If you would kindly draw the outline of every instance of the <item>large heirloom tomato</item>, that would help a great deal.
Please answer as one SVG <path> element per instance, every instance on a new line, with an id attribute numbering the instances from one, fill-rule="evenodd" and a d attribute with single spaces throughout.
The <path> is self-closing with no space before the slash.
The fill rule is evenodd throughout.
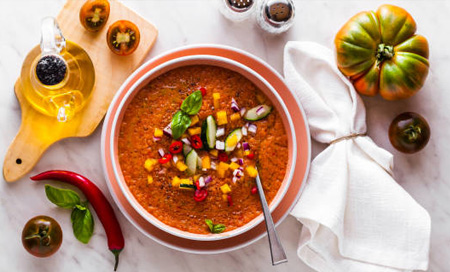
<path id="1" fill-rule="evenodd" d="M 416 23 L 409 13 L 400 7 L 389 5 L 381 5 L 376 12 L 370 11 L 358 13 L 347 22 L 336 35 L 335 40 L 338 67 L 342 73 L 350 78 L 356 90 L 361 94 L 373 96 L 379 93 L 384 99 L 391 100 L 406 98 L 415 94 L 423 85 L 429 70 L 428 57 L 429 53 L 428 42 L 423 36 L 415 34 L 416 30 Z"/>

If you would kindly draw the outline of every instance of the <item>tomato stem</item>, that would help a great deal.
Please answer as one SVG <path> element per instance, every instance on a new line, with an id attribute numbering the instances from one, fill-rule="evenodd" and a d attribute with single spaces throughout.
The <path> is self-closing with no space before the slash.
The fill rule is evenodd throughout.
<path id="1" fill-rule="evenodd" d="M 410 126 L 406 128 L 403 132 L 406 137 L 407 137 L 408 141 L 412 143 L 416 141 L 420 136 L 422 132 L 420 127 L 419 126 L 411 125 Z"/>
<path id="2" fill-rule="evenodd" d="M 119 263 L 119 255 L 122 250 L 123 249 L 113 249 L 111 250 L 115 257 L 115 260 L 114 271 L 116 271 Z"/>
<path id="3" fill-rule="evenodd" d="M 377 61 L 377 65 L 380 65 L 383 61 L 391 59 L 394 55 L 394 50 L 393 46 L 386 45 L 383 43 L 378 45 L 378 49 L 376 55 Z"/>
<path id="4" fill-rule="evenodd" d="M 37 238 L 38 238 L 41 246 L 49 246 L 50 242 L 49 232 L 49 228 L 48 226 L 40 225 L 38 229 L 38 232 L 36 233 L 25 237 L 26 240 Z"/>

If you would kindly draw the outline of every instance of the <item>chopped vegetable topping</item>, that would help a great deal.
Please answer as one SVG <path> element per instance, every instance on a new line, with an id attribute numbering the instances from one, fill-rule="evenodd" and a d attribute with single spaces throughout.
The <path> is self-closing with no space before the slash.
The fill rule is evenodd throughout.
<path id="1" fill-rule="evenodd" d="M 232 206 L 233 204 L 232 198 L 230 194 L 228 194 L 227 197 L 228 206 Z"/>
<path id="2" fill-rule="evenodd" d="M 240 165 L 234 162 L 233 161 L 230 165 L 229 163 L 229 168 L 233 170 L 235 170 L 239 168 L 240 166 Z"/>
<path id="3" fill-rule="evenodd" d="M 158 160 L 160 164 L 165 164 L 169 162 L 172 158 L 172 156 L 169 152 L 168 154 L 166 154 L 161 158 Z"/>
<path id="4" fill-rule="evenodd" d="M 157 137 L 162 137 L 163 135 L 163 130 L 156 128 L 155 127 L 154 136 Z"/>
<path id="5" fill-rule="evenodd" d="M 257 191 L 257 187 L 255 186 L 251 188 L 251 194 L 255 194 L 259 191 Z"/>
<path id="6" fill-rule="evenodd" d="M 216 144 L 216 149 L 219 150 L 224 150 L 225 148 L 225 143 L 222 141 L 218 141 L 217 139 Z"/>
<path id="7" fill-rule="evenodd" d="M 218 157 L 219 161 L 223 162 L 227 162 L 229 160 L 228 155 L 224 152 L 220 152 Z"/>
<path id="8" fill-rule="evenodd" d="M 219 127 L 218 129 L 217 127 L 216 137 L 220 137 L 224 135 L 225 133 L 225 129 L 223 127 Z"/>
<path id="9" fill-rule="evenodd" d="M 247 126 L 246 128 L 245 126 L 241 128 L 241 133 L 242 131 L 243 136 L 247 136 L 248 134 Z"/>
<path id="10" fill-rule="evenodd" d="M 257 128 L 257 126 L 253 124 L 252 124 L 248 127 L 248 131 L 253 134 L 256 134 Z"/>
<path id="11" fill-rule="evenodd" d="M 181 179 L 179 177 L 175 176 L 174 178 L 173 176 L 172 183 L 172 187 L 179 187 L 179 186 L 181 183 Z"/>
<path id="12" fill-rule="evenodd" d="M 155 165 L 157 164 L 157 160 L 155 159 L 147 159 L 144 164 L 144 168 L 148 171 L 149 171 L 149 172 L 153 170 Z"/>
<path id="13" fill-rule="evenodd" d="M 201 128 L 199 127 L 195 127 L 197 128 L 192 128 L 188 129 L 189 136 L 190 135 L 197 135 L 201 133 Z"/>
<path id="14" fill-rule="evenodd" d="M 226 111 L 222 110 L 224 111 L 218 111 L 216 115 L 217 115 L 217 124 L 219 125 L 223 125 L 228 123 L 227 116 L 227 115 Z"/>
<path id="15" fill-rule="evenodd" d="M 199 122 L 199 118 L 198 115 L 194 115 L 196 116 L 191 117 L 191 125 L 190 125 L 191 127 L 195 125 Z"/>
<path id="16" fill-rule="evenodd" d="M 196 202 L 200 202 L 205 200 L 208 194 L 207 190 L 205 189 L 197 190 L 199 189 L 197 189 L 194 194 L 194 199 Z"/>
<path id="17" fill-rule="evenodd" d="M 253 160 L 255 156 L 255 154 L 253 153 L 249 153 L 247 156 L 248 159 L 252 159 Z"/>
<path id="18" fill-rule="evenodd" d="M 211 164 L 210 157 L 208 156 L 206 156 L 202 158 L 202 168 L 205 169 L 209 169 L 211 168 Z"/>
<path id="19" fill-rule="evenodd" d="M 195 135 L 191 137 L 191 143 L 193 148 L 198 149 L 202 148 L 203 146 L 202 140 L 201 139 L 199 135 Z"/>
<path id="20" fill-rule="evenodd" d="M 225 184 L 220 187 L 221 191 L 225 194 L 227 194 L 231 192 L 231 189 L 228 184 Z"/>
<path id="21" fill-rule="evenodd" d="M 208 93 L 207 92 L 206 88 L 202 87 L 199 89 L 201 92 L 202 96 L 204 96 Z"/>
<path id="22" fill-rule="evenodd" d="M 187 165 L 180 161 L 179 160 L 176 164 L 176 166 L 178 170 L 183 172 L 184 171 L 188 168 Z"/>
<path id="23" fill-rule="evenodd" d="M 233 98 L 232 97 L 231 108 L 232 110 L 236 112 L 239 112 L 240 110 L 240 109 L 235 99 Z"/>
<path id="24" fill-rule="evenodd" d="M 208 226 L 211 233 L 219 233 L 223 232 L 226 228 L 226 226 L 222 224 L 213 224 L 212 220 L 208 219 L 206 219 L 205 222 Z"/>
<path id="25" fill-rule="evenodd" d="M 258 172 L 253 166 L 247 166 L 249 167 L 245 167 L 247 168 L 245 169 L 247 173 L 250 177 L 255 178 L 257 176 Z"/>
<path id="26" fill-rule="evenodd" d="M 220 99 L 220 93 L 213 93 L 213 103 L 215 108 L 218 109 L 220 105 L 219 101 Z"/>
<path id="27" fill-rule="evenodd" d="M 217 150 L 212 150 L 209 152 L 212 156 L 217 157 L 218 157 L 219 151 Z"/>
<path id="28" fill-rule="evenodd" d="M 152 184 L 153 182 L 153 177 L 149 175 L 148 177 L 147 175 L 147 184 Z"/>
<path id="29" fill-rule="evenodd" d="M 246 108 L 241 108 L 240 111 L 240 115 L 243 116 L 244 116 L 246 112 Z"/>
<path id="30" fill-rule="evenodd" d="M 174 142 L 170 145 L 169 150 L 172 154 L 176 154 L 181 153 L 183 147 L 183 143 L 180 141 L 176 141 Z"/>
<path id="31" fill-rule="evenodd" d="M 230 116 L 231 121 L 235 121 L 240 119 L 241 117 L 241 115 L 239 113 L 235 113 Z"/>

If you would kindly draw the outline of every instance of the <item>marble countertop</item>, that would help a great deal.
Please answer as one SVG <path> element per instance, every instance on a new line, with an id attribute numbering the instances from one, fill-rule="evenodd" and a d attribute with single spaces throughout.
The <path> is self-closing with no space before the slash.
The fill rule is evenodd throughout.
<path id="1" fill-rule="evenodd" d="M 417 22 L 419 32 L 427 37 L 430 43 L 430 53 L 431 73 L 423 89 L 411 99 L 395 102 L 386 102 L 379 98 L 364 98 L 368 114 L 369 134 L 375 142 L 395 155 L 395 179 L 430 213 L 432 220 L 432 232 L 429 271 L 447 271 L 450 258 L 450 179 L 445 175 L 450 159 L 450 137 L 449 122 L 450 94 L 447 90 L 450 85 L 450 53 L 448 49 L 450 17 L 450 1 L 428 0 L 387 1 L 402 6 L 410 12 Z M 290 40 L 310 40 L 332 47 L 334 34 L 347 19 L 361 10 L 374 9 L 384 1 L 366 0 L 344 0 L 340 1 L 308 0 L 295 1 L 297 13 L 294 26 L 289 32 L 276 37 L 263 33 L 254 24 L 236 25 L 228 21 L 218 12 L 214 1 L 202 0 L 166 0 L 136 1 L 124 2 L 158 27 L 159 37 L 148 58 L 179 46 L 200 43 L 213 43 L 229 45 L 246 50 L 265 60 L 281 73 L 284 44 Z M 96 217 L 97 224 L 94 235 L 88 245 L 78 242 L 72 234 L 69 212 L 55 207 L 47 201 L 42 185 L 31 184 L 26 177 L 11 185 L 0 180 L 0 271 L 112 271 L 113 255 L 108 251 L 104 232 Z M 120 271 L 262 271 L 312 271 L 295 255 L 301 226 L 294 218 L 289 217 L 277 228 L 289 259 L 288 263 L 271 268 L 267 237 L 245 248 L 225 254 L 206 256 L 183 253 L 165 247 L 148 238 L 135 229 L 114 206 L 124 232 L 126 248 L 121 255 Z M 65 0 L 2 0 L 0 4 L 0 23 L 3 27 L 0 42 L 0 160 L 2 162 L 9 144 L 20 127 L 20 108 L 13 92 L 13 85 L 20 72 L 21 64 L 28 51 L 40 41 L 40 19 L 45 16 L 56 16 Z M 103 175 L 100 158 L 100 128 L 87 138 L 66 139 L 53 145 L 43 156 L 32 172 L 37 173 L 45 170 L 59 168 L 80 172 L 94 180 L 104 192 L 108 192 Z M 38 259 L 28 254 L 21 245 L 20 236 L 24 223 L 30 218 L 39 214 L 51 215 L 59 221 L 64 231 L 65 237 L 60 251 L 50 258 Z M 398 114 L 405 111 L 416 111 L 427 118 L 432 129 L 431 141 L 423 151 L 414 155 L 405 155 L 394 150 L 388 139 L 387 130 L 391 120 Z M 325 147 L 314 142 L 313 156 Z"/>

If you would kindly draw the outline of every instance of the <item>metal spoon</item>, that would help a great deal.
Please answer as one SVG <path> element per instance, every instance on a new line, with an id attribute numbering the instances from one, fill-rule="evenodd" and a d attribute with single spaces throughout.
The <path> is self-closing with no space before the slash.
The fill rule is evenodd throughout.
<path id="1" fill-rule="evenodd" d="M 272 261 L 272 265 L 274 266 L 288 261 L 284 250 L 277 234 L 273 221 L 266 199 L 264 193 L 262 185 L 259 174 L 259 172 L 256 177 L 256 183 L 262 207 L 265 220 L 266 228 L 268 236 L 271 254 Z"/>

